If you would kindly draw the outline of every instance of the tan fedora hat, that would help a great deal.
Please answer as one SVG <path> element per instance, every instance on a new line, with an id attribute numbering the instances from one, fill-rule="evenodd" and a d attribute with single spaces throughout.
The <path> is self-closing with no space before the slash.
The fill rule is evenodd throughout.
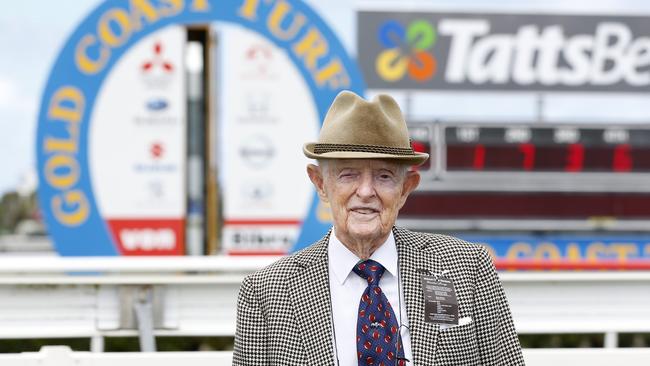
<path id="1" fill-rule="evenodd" d="M 391 96 L 383 94 L 378 95 L 369 102 L 350 91 L 342 91 L 337 96 L 330 107 L 322 125 L 318 142 L 304 144 L 303 151 L 306 156 L 313 159 L 384 159 L 395 160 L 410 165 L 420 165 L 428 159 L 429 154 L 412 151 L 407 126 L 397 103 Z"/>

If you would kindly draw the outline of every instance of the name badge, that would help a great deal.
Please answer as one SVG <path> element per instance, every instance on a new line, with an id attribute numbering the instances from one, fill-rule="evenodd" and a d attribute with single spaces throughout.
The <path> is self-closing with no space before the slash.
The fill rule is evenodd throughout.
<path id="1" fill-rule="evenodd" d="M 425 309 L 424 314 L 425 318 L 425 322 L 446 325 L 458 325 L 459 318 L 458 311 L 458 302 L 454 285 L 453 280 L 443 275 L 436 276 L 423 274 L 421 277 L 425 303 Z"/>

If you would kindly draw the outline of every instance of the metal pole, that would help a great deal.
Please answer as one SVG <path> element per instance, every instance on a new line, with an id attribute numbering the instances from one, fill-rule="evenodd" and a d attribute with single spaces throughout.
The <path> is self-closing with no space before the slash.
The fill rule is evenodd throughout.
<path id="1" fill-rule="evenodd" d="M 98 334 L 91 336 L 90 343 L 90 351 L 94 353 L 99 353 L 104 352 L 104 339 L 103 335 L 99 334 Z"/>
<path id="2" fill-rule="evenodd" d="M 136 317 L 137 325 L 139 333 L 140 352 L 156 352 L 156 347 L 153 323 L 154 325 L 152 300 L 153 298 L 153 291 L 151 287 L 148 286 L 138 289 L 137 298 L 133 305 Z"/>
<path id="3" fill-rule="evenodd" d="M 544 122 L 544 115 L 545 101 L 545 97 L 544 93 L 538 93 L 537 96 L 537 122 L 540 122 L 538 123 Z"/>
<path id="4" fill-rule="evenodd" d="M 604 347 L 607 348 L 617 348 L 618 346 L 618 334 L 619 333 L 610 331 L 605 333 L 604 343 Z"/>
<path id="5" fill-rule="evenodd" d="M 203 45 L 199 42 L 193 41 L 188 43 L 186 64 L 187 74 L 188 116 L 188 175 L 187 179 L 188 195 L 188 205 L 186 231 L 187 246 L 186 253 L 193 256 L 203 255 L 204 229 L 204 148 L 205 143 L 204 134 L 205 130 L 203 75 L 204 66 L 203 61 Z"/>
<path id="6" fill-rule="evenodd" d="M 410 91 L 406 91 L 405 94 L 405 104 L 404 113 L 407 123 L 410 122 L 411 118 L 411 112 L 412 96 Z"/>

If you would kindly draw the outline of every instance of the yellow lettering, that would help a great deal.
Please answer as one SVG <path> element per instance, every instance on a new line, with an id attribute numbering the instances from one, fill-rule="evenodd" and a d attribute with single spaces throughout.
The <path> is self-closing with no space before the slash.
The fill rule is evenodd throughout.
<path id="1" fill-rule="evenodd" d="M 83 94 L 79 89 L 68 86 L 64 86 L 57 90 L 52 97 L 48 111 L 48 119 L 57 120 L 68 122 L 65 127 L 68 133 L 68 138 L 59 138 L 47 137 L 44 144 L 45 151 L 50 152 L 55 151 L 73 153 L 77 152 L 77 144 L 79 131 L 78 124 L 82 118 L 85 103 Z"/>
<path id="2" fill-rule="evenodd" d="M 87 51 L 88 47 L 97 43 L 95 36 L 88 34 L 83 37 L 75 49 L 75 61 L 80 71 L 86 74 L 95 74 L 102 70 L 108 60 L 110 54 L 110 50 L 104 46 L 100 46 L 99 51 L 99 58 L 94 60 L 87 56 Z"/>
<path id="3" fill-rule="evenodd" d="M 68 226 L 78 226 L 86 220 L 89 214 L 88 202 L 85 196 L 81 191 L 75 190 L 63 193 L 63 197 L 57 195 L 52 198 L 51 205 L 54 215 L 59 222 Z M 69 208 L 65 210 L 64 206 Z"/>
<path id="4" fill-rule="evenodd" d="M 79 133 L 77 125 L 67 125 L 66 127 L 70 138 L 64 139 L 49 137 L 48 136 L 44 143 L 44 150 L 47 152 L 59 152 L 76 153 L 78 146 L 77 142 L 78 140 L 78 133 Z"/>
<path id="5" fill-rule="evenodd" d="M 302 27 L 304 26 L 306 19 L 304 15 L 300 13 L 294 14 L 291 24 L 288 28 L 282 30 L 282 25 L 291 9 L 291 6 L 286 2 L 281 0 L 276 2 L 271 12 L 267 21 L 267 25 L 272 34 L 281 40 L 287 41 L 295 37 Z"/>
<path id="6" fill-rule="evenodd" d="M 328 223 L 333 221 L 331 211 L 331 207 L 329 203 L 321 200 L 319 200 L 319 203 L 317 209 L 317 217 L 320 222 Z"/>
<path id="7" fill-rule="evenodd" d="M 184 0 L 163 0 L 160 2 L 164 5 L 168 5 L 170 6 L 165 6 L 158 9 L 159 13 L 164 17 L 167 17 L 175 15 L 181 12 L 184 6 Z"/>
<path id="8" fill-rule="evenodd" d="M 618 260 L 623 261 L 631 257 L 639 255 L 637 246 L 633 244 L 612 244 L 610 248 L 610 252 L 612 252 L 616 254 Z"/>
<path id="9" fill-rule="evenodd" d="M 251 21 L 255 21 L 257 18 L 257 11 L 259 3 L 259 0 L 244 0 L 244 1 L 243 5 L 239 8 L 238 13 L 241 16 Z"/>
<path id="10" fill-rule="evenodd" d="M 332 60 L 325 66 L 319 70 L 317 70 L 314 76 L 316 82 L 318 86 L 323 86 L 326 82 L 330 87 L 330 89 L 348 88 L 350 84 L 349 76 L 345 70 L 342 66 L 340 61 L 338 58 Z"/>
<path id="11" fill-rule="evenodd" d="M 79 177 L 79 170 L 77 161 L 71 156 L 62 154 L 50 156 L 45 165 L 45 175 L 46 179 L 50 185 L 59 189 L 67 189 L 76 183 Z"/>
<path id="12" fill-rule="evenodd" d="M 158 19 L 158 15 L 155 8 L 150 4 L 148 0 L 131 0 L 130 5 L 131 17 L 131 21 L 132 29 L 136 30 L 140 30 L 142 26 L 141 24 L 141 20 L 144 16 L 149 23 L 155 23 Z"/>
<path id="13" fill-rule="evenodd" d="M 58 89 L 53 96 L 48 111 L 48 118 L 52 119 L 61 120 L 73 123 L 77 123 L 82 119 L 84 109 L 85 99 L 81 91 L 75 87 L 65 86 Z"/>
<path id="14" fill-rule="evenodd" d="M 576 261 L 581 259 L 581 256 L 579 246 L 576 244 L 572 243 L 567 246 L 567 253 L 566 255 L 568 260 L 572 261 Z"/>
<path id="15" fill-rule="evenodd" d="M 304 58 L 306 67 L 311 70 L 315 69 L 318 59 L 326 54 L 328 50 L 328 43 L 323 38 L 319 31 L 315 28 L 311 28 L 307 34 L 302 39 L 294 45 L 293 49 L 296 56 Z"/>
<path id="16" fill-rule="evenodd" d="M 200 11 L 204 12 L 210 9 L 209 4 L 207 0 L 194 0 L 191 7 L 192 11 Z"/>
<path id="17" fill-rule="evenodd" d="M 131 33 L 131 31 L 128 14 L 122 9 L 117 8 L 109 11 L 102 15 L 99 21 L 98 30 L 99 38 L 106 44 L 114 48 L 120 46 L 127 40 Z M 111 26 L 113 22 L 119 27 L 119 31 L 116 34 Z"/>
<path id="18" fill-rule="evenodd" d="M 550 243 L 543 243 L 536 247 L 535 254 L 535 259 L 542 259 L 547 258 L 553 260 L 559 260 L 561 257 L 559 250 L 556 246 Z"/>
<path id="19" fill-rule="evenodd" d="M 649 243 L 645 245 L 644 254 L 644 256 L 649 257 L 650 257 L 650 243 Z"/>
<path id="20" fill-rule="evenodd" d="M 530 258 L 532 254 L 532 249 L 529 243 L 518 242 L 510 246 L 506 255 L 507 259 L 511 260 L 516 259 L 523 257 L 526 258 Z"/>
<path id="21" fill-rule="evenodd" d="M 602 243 L 593 243 L 587 247 L 586 254 L 587 261 L 588 260 L 596 260 L 601 257 L 607 254 L 607 250 L 606 246 Z"/>

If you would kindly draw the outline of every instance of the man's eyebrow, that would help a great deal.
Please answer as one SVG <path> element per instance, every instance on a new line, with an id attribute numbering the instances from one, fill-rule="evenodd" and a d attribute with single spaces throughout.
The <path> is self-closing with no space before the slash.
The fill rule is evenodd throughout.
<path id="1" fill-rule="evenodd" d="M 342 171 L 347 169 L 352 170 L 356 170 L 360 169 L 358 167 L 344 166 L 339 168 L 338 167 L 338 171 Z"/>

